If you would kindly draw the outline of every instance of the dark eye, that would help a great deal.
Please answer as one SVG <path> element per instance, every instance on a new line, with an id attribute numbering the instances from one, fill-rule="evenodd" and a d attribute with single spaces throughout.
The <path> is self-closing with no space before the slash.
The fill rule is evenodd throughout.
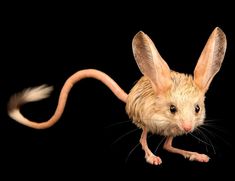
<path id="1" fill-rule="evenodd" d="M 170 105 L 170 112 L 173 114 L 177 112 L 177 109 L 175 105 Z"/>
<path id="2" fill-rule="evenodd" d="M 197 114 L 200 110 L 200 108 L 198 104 L 195 106 L 195 111 Z"/>

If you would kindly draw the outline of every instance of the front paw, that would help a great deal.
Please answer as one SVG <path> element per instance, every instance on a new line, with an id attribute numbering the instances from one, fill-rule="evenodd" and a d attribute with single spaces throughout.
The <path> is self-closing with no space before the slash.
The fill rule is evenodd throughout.
<path id="1" fill-rule="evenodd" d="M 146 155 L 145 158 L 147 162 L 153 165 L 160 165 L 162 162 L 161 158 L 152 154 L 150 155 Z"/>
<path id="2" fill-rule="evenodd" d="M 206 162 L 208 162 L 210 158 L 208 156 L 204 154 L 200 154 L 196 152 L 192 152 L 194 153 L 191 153 L 188 157 L 190 161 Z"/>

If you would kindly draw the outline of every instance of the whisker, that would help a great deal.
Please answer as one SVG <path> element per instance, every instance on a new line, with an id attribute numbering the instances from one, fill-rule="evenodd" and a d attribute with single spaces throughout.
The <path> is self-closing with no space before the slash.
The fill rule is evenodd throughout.
<path id="1" fill-rule="evenodd" d="M 134 151 L 140 144 L 140 142 L 136 144 L 130 151 L 127 156 L 125 160 L 125 163 L 127 163 L 127 161 L 128 161 L 130 156 Z M 153 135 L 148 135 L 147 138 L 148 139 L 154 135 L 152 134 Z"/>
<path id="2" fill-rule="evenodd" d="M 216 119 L 212 120 L 204 120 L 204 124 L 200 126 L 205 126 L 206 125 L 212 127 L 216 126 L 217 128 L 218 124 L 218 123 L 222 123 L 218 121 L 220 120 L 214 120 Z"/>
<path id="3" fill-rule="evenodd" d="M 221 128 L 218 127 L 218 124 L 204 124 L 199 127 L 208 127 L 205 129 L 209 129 L 207 128 L 212 129 L 213 129 L 220 132 L 221 133 L 226 134 L 224 135 L 231 136 L 227 133 L 229 132 L 227 132 Z"/>
<path id="4" fill-rule="evenodd" d="M 155 155 L 159 147 L 165 139 L 167 137 L 163 137 L 160 142 L 156 148 L 154 152 Z"/>
<path id="5" fill-rule="evenodd" d="M 203 129 L 211 135 L 216 138 L 218 138 L 226 144 L 227 146 L 232 147 L 232 145 L 229 141 L 224 139 L 225 138 L 221 136 L 221 135 L 215 133 L 217 132 L 222 133 L 220 134 L 224 134 L 222 135 L 227 137 L 226 138 L 232 138 L 231 133 L 231 132 L 225 130 L 227 129 L 221 126 L 218 126 L 218 124 L 210 124 L 206 123 L 202 125 L 199 127 Z"/>
<path id="6" fill-rule="evenodd" d="M 191 133 L 189 133 L 190 135 L 199 141 L 207 145 L 212 146 L 210 144 L 205 141 L 204 141 L 198 137 L 194 135 Z M 197 129 L 197 131 L 198 131 L 198 130 Z"/>
<path id="7" fill-rule="evenodd" d="M 213 120 L 205 120 L 203 125 L 199 126 L 201 127 L 202 126 L 206 126 L 212 128 L 213 128 L 224 133 L 227 133 L 222 129 L 226 129 L 219 124 L 223 123 L 221 121 L 223 120 L 215 119 Z"/>
<path id="8" fill-rule="evenodd" d="M 206 141 L 204 141 L 201 139 L 200 141 L 202 140 L 202 141 L 205 144 L 206 151 L 207 153 L 210 152 L 208 151 L 208 144 L 209 146 L 212 146 L 207 142 L 207 139 L 204 134 L 197 128 L 195 132 L 196 133 L 204 138 L 204 140 L 206 140 Z M 195 135 L 194 135 L 195 136 Z M 200 138 L 199 138 L 200 139 Z M 205 142 L 205 143 L 204 142 Z"/>
<path id="9" fill-rule="evenodd" d="M 201 130 L 201 129 L 205 131 L 210 135 L 214 137 L 214 135 L 211 131 L 206 128 L 202 126 L 201 125 L 199 129 Z"/>
<path id="10" fill-rule="evenodd" d="M 137 143 L 130 151 L 127 156 L 125 160 L 125 162 L 126 164 L 130 156 L 134 151 L 140 144 L 141 143 Z"/>
<path id="11" fill-rule="evenodd" d="M 213 136 L 214 138 L 218 138 L 224 142 L 227 146 L 232 147 L 232 144 L 219 135 L 214 133 L 215 132 L 211 133 L 213 132 L 209 130 L 202 126 L 200 128 L 204 130 L 209 134 Z M 227 134 L 227 136 L 228 136 L 231 138 L 230 134 L 229 136 L 228 134 L 229 133 L 223 132 L 221 133 Z M 221 131 L 220 129 L 219 131 Z"/>
<path id="12" fill-rule="evenodd" d="M 116 143 L 125 137 L 134 132 L 140 129 L 138 128 L 136 128 L 122 135 L 115 140 L 111 145 L 115 144 Z"/>
<path id="13" fill-rule="evenodd" d="M 203 135 L 204 135 L 207 140 L 210 144 L 213 150 L 213 153 L 216 154 L 215 148 L 213 144 L 212 143 L 212 142 L 208 136 L 201 130 L 202 129 L 208 132 L 208 130 L 204 128 L 200 127 L 200 128 L 198 126 L 198 132 L 199 130 L 202 134 Z"/>
<path id="14" fill-rule="evenodd" d="M 221 121 L 221 119 L 208 119 L 204 120 L 204 122 L 212 122 Z"/>
<path id="15" fill-rule="evenodd" d="M 119 125 L 127 123 L 131 123 L 131 121 L 129 120 L 125 121 L 123 121 L 115 123 L 109 125 L 104 127 L 106 129 Z"/>

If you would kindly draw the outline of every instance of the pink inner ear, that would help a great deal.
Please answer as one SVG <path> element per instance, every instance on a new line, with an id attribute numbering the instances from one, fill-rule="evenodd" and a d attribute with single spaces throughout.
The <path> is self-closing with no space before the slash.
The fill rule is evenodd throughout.
<path id="1" fill-rule="evenodd" d="M 145 34 L 142 32 L 138 32 L 135 36 L 132 43 L 134 56 L 137 63 L 142 73 L 150 79 L 153 87 L 156 93 L 158 94 L 165 91 L 170 88 L 171 80 L 170 73 L 170 69 L 159 53 L 151 39 Z"/>
<path id="2" fill-rule="evenodd" d="M 219 70 L 223 61 L 227 44 L 226 37 L 222 30 L 219 28 L 215 28 L 215 29 L 210 36 L 200 56 L 197 64 L 194 71 L 194 80 L 197 86 L 205 92 L 207 91 L 211 82 L 213 78 Z"/>

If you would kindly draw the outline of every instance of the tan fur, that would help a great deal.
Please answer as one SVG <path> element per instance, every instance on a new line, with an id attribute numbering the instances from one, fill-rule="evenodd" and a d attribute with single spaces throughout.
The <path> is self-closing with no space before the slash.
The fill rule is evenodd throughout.
<path id="1" fill-rule="evenodd" d="M 132 43 L 134 56 L 137 64 L 144 76 L 137 83 L 130 92 L 127 99 L 126 111 L 133 123 L 135 124 L 143 130 L 141 135 L 140 142 L 145 153 L 145 158 L 148 163 L 158 165 L 162 163 L 162 159 L 152 153 L 148 146 L 147 139 L 148 132 L 167 136 L 163 148 L 170 152 L 180 154 L 189 159 L 201 162 L 208 162 L 209 158 L 207 155 L 180 149 L 172 146 L 173 137 L 194 131 L 194 129 L 202 124 L 205 118 L 205 114 L 204 95 L 208 89 L 213 78 L 219 70 L 223 61 L 227 44 L 226 37 L 222 30 L 220 28 L 216 27 L 210 36 L 200 56 L 197 64 L 194 70 L 193 76 L 171 71 L 168 65 L 160 55 L 154 44 L 148 35 L 141 31 L 134 36 Z"/>
<path id="2" fill-rule="evenodd" d="M 216 27 L 210 36 L 200 56 L 197 64 L 194 70 L 193 76 L 171 71 L 168 65 L 160 55 L 152 40 L 142 31 L 138 32 L 134 37 L 132 42 L 132 46 L 134 57 L 139 68 L 144 76 L 137 82 L 128 95 L 119 87 L 117 83 L 104 73 L 98 70 L 90 69 L 78 71 L 67 79 L 61 91 L 57 107 L 53 116 L 47 121 L 40 123 L 34 122 L 24 117 L 20 112 L 20 106 L 28 102 L 38 100 L 47 96 L 51 89 L 43 86 L 36 88 L 27 90 L 12 97 L 9 102 L 8 109 L 9 116 L 22 124 L 33 128 L 40 129 L 48 128 L 55 124 L 61 116 L 64 110 L 68 95 L 74 84 L 84 78 L 94 78 L 102 82 L 109 87 L 114 94 L 121 100 L 126 103 L 126 112 L 136 125 L 143 130 L 141 135 L 140 142 L 142 148 L 145 152 L 145 158 L 148 163 L 158 165 L 162 163 L 161 158 L 153 154 L 148 147 L 147 140 L 147 134 L 150 132 L 166 136 L 166 140 L 163 147 L 170 152 L 180 154 L 192 161 L 208 162 L 209 158 L 207 155 L 180 149 L 172 146 L 173 137 L 194 131 L 195 128 L 203 124 L 205 116 L 204 94 L 206 93 L 213 78 L 219 70 L 223 61 L 225 52 L 227 45 L 226 36 L 220 28 Z"/>
<path id="3" fill-rule="evenodd" d="M 185 123 L 192 123 L 194 128 L 202 124 L 205 116 L 204 99 L 204 95 L 195 84 L 191 75 L 187 75 L 171 71 L 171 79 L 172 83 L 170 88 L 166 92 L 159 95 L 156 95 L 153 89 L 150 81 L 147 77 L 143 76 L 136 84 L 129 93 L 126 106 L 126 110 L 128 115 L 138 127 L 142 128 L 146 127 L 150 132 L 160 134 L 166 136 L 176 136 L 185 133 L 183 130 L 181 125 Z M 174 114 L 171 113 L 169 108 L 171 104 L 175 105 L 177 107 L 178 111 Z M 195 106 L 197 103 L 200 107 L 200 112 L 195 114 Z"/>

